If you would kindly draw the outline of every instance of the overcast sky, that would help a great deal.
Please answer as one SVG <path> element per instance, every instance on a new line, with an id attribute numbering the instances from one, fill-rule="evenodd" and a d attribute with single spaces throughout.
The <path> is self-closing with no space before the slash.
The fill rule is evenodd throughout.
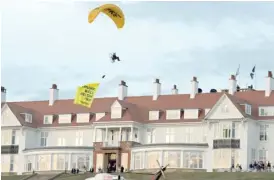
<path id="1" fill-rule="evenodd" d="M 96 96 L 117 96 L 118 85 L 121 80 L 125 80 L 129 87 L 129 95 L 147 95 L 152 93 L 152 82 L 158 77 L 162 83 L 162 94 L 171 93 L 172 84 L 177 84 L 180 93 L 189 93 L 191 88 L 190 81 L 193 76 L 197 76 L 200 88 L 206 93 L 212 88 L 228 88 L 228 81 L 230 74 L 235 74 L 239 64 L 241 64 L 239 82 L 242 87 L 251 82 L 249 75 L 255 64 L 257 74 L 256 83 L 257 89 L 265 89 L 265 78 L 268 70 L 274 70 L 274 2 L 156 2 L 116 3 L 123 9 L 126 16 L 126 22 L 123 29 L 118 30 L 112 21 L 104 15 L 100 15 L 91 25 L 87 21 L 88 11 L 103 3 L 87 2 L 54 3 L 50 2 L 9 1 L 2 8 L 2 44 L 1 75 L 2 85 L 7 88 L 7 101 L 38 100 L 47 100 L 49 95 L 48 91 L 52 83 L 56 83 L 60 91 L 60 98 L 74 98 L 76 87 L 86 83 L 101 81 L 101 86 Z M 112 52 L 117 52 L 122 61 L 114 64 L 110 63 L 108 54 Z M 102 82 L 100 78 L 105 73 L 106 77 Z"/>

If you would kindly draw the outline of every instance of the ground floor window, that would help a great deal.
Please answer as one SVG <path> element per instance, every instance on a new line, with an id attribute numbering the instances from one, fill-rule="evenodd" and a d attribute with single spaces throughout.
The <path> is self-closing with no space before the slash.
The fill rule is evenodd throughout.
<path id="1" fill-rule="evenodd" d="M 69 160 L 68 156 L 70 155 L 66 154 L 53 154 L 52 159 L 53 166 L 52 167 L 53 170 L 64 170 L 68 169 L 68 158 Z"/>
<path id="2" fill-rule="evenodd" d="M 26 172 L 30 172 L 34 170 L 35 156 L 36 155 L 28 155 L 30 156 L 25 156 L 25 170 Z"/>
<path id="3" fill-rule="evenodd" d="M 263 149 L 259 150 L 259 161 L 261 161 L 266 162 L 267 160 L 267 150 Z"/>
<path id="4" fill-rule="evenodd" d="M 195 152 L 185 151 L 184 154 L 184 162 L 183 164 L 184 168 L 190 168 L 192 169 L 203 168 L 203 153 L 201 152 Z"/>
<path id="5" fill-rule="evenodd" d="M 140 152 L 136 152 L 138 153 L 134 153 L 133 157 L 134 155 L 134 164 L 133 162 L 134 166 L 134 169 L 142 169 L 142 153 Z"/>
<path id="6" fill-rule="evenodd" d="M 45 154 L 47 155 L 37 155 L 37 170 L 40 171 L 47 171 L 51 170 L 51 155 L 49 154 Z"/>
<path id="7" fill-rule="evenodd" d="M 164 154 L 163 165 L 165 165 L 169 164 L 169 167 L 172 168 L 178 168 L 180 167 L 181 157 L 181 151 L 164 151 Z"/>
<path id="8" fill-rule="evenodd" d="M 86 169 L 84 168 L 89 169 L 91 167 L 90 160 L 91 160 L 90 156 L 92 155 L 89 154 L 73 154 L 72 157 L 72 168 Z"/>
<path id="9" fill-rule="evenodd" d="M 147 152 L 146 156 L 147 164 L 147 168 L 151 169 L 155 168 L 159 168 L 159 166 L 157 162 L 157 159 L 160 163 L 161 158 L 161 156 L 160 158 L 161 152 L 159 151 L 150 151 L 148 152 Z"/>

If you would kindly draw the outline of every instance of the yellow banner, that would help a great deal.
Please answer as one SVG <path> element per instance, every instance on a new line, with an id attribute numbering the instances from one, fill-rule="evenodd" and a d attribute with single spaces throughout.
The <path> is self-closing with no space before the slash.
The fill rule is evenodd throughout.
<path id="1" fill-rule="evenodd" d="M 95 95 L 99 86 L 99 83 L 93 83 L 91 84 L 87 84 L 83 86 L 78 87 L 77 90 L 76 95 L 74 100 L 74 104 L 76 104 L 81 105 L 85 107 L 90 108 L 93 101 Z"/>

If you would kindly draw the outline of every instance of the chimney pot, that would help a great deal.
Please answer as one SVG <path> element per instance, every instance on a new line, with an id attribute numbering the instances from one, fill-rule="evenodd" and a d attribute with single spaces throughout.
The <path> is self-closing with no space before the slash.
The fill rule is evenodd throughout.
<path id="1" fill-rule="evenodd" d="M 52 106 L 53 105 L 55 101 L 59 99 L 59 90 L 57 89 L 57 85 L 56 84 L 52 84 L 52 88 L 50 88 L 49 97 L 49 106 Z"/>
<path id="2" fill-rule="evenodd" d="M 273 76 L 272 71 L 268 71 L 268 77 L 273 78 Z"/>
<path id="3" fill-rule="evenodd" d="M 52 84 L 52 89 L 57 89 L 57 85 L 56 84 Z"/>
<path id="4" fill-rule="evenodd" d="M 125 81 L 121 80 L 121 85 L 120 83 L 119 90 L 118 99 L 120 100 L 124 100 L 125 97 L 127 97 L 127 90 L 128 92 L 127 88 L 128 88 Z"/>
<path id="5" fill-rule="evenodd" d="M 191 87 L 192 85 L 190 96 L 191 99 L 195 98 L 195 97 L 198 92 L 198 84 L 197 77 L 195 76 L 193 76 L 193 78 L 191 82 Z"/>
<path id="6" fill-rule="evenodd" d="M 1 92 L 6 93 L 6 91 L 5 87 L 1 86 Z"/>

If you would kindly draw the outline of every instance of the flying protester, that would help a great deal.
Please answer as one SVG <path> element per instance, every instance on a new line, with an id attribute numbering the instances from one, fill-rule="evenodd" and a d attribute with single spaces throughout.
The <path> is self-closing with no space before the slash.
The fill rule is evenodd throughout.
<path id="1" fill-rule="evenodd" d="M 123 28 L 123 27 L 125 23 L 125 18 L 122 10 L 117 6 L 113 4 L 105 4 L 96 8 L 91 11 L 90 12 L 88 16 L 88 22 L 91 23 L 96 19 L 99 14 L 99 13 L 103 13 L 107 15 L 110 19 L 111 18 L 117 27 L 119 29 Z"/>
<path id="2" fill-rule="evenodd" d="M 117 53 L 112 53 L 114 54 L 110 54 L 110 57 L 113 64 L 115 61 L 120 61 L 119 55 L 118 57 L 116 54 Z"/>

